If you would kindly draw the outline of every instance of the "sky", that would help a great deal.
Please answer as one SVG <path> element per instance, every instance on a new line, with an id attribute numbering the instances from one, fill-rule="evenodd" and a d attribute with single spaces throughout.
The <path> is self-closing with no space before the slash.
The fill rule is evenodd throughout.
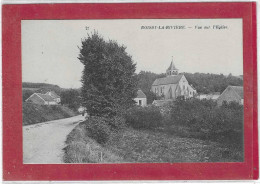
<path id="1" fill-rule="evenodd" d="M 185 72 L 196 73 L 194 72 L 221 74 L 243 75 L 243 66 L 242 19 L 130 19 L 110 20 L 22 20 L 22 82 L 41 82 L 59 85 L 64 88 L 77 88 L 81 86 L 80 82 L 83 66 L 77 58 L 79 54 L 79 47 L 81 47 L 81 40 L 96 29 L 106 40 L 115 40 L 121 45 L 125 45 L 127 53 L 132 56 L 133 60 L 137 65 L 136 73 L 142 70 L 157 73 L 164 73 L 169 66 L 172 60 L 180 72 Z"/>

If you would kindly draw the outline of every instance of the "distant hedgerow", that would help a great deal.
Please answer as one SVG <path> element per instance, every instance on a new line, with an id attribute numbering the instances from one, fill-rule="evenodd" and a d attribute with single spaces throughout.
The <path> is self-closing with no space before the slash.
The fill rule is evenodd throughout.
<path id="1" fill-rule="evenodd" d="M 163 118 L 158 108 L 154 106 L 150 106 L 144 107 L 136 106 L 127 110 L 125 117 L 126 117 L 126 124 L 134 128 L 143 129 L 153 129 L 158 127 L 162 125 L 162 120 Z"/>

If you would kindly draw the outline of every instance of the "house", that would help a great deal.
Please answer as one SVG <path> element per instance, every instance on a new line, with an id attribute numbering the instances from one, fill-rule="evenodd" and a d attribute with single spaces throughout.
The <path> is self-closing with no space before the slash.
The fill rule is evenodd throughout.
<path id="1" fill-rule="evenodd" d="M 196 97 L 200 100 L 207 99 L 208 95 L 206 94 L 201 94 Z"/>
<path id="2" fill-rule="evenodd" d="M 218 98 L 217 100 L 217 104 L 220 106 L 225 101 L 229 103 L 230 102 L 236 102 L 242 105 L 243 105 L 244 101 L 243 86 L 228 86 Z"/>
<path id="3" fill-rule="evenodd" d="M 156 106 L 164 106 L 171 105 L 173 102 L 174 101 L 170 99 L 168 100 L 154 100 L 152 104 Z"/>
<path id="4" fill-rule="evenodd" d="M 186 78 L 183 74 L 179 74 L 177 69 L 172 61 L 169 67 L 166 71 L 166 77 L 163 78 L 159 78 L 154 81 L 150 90 L 158 96 L 165 100 L 169 100 L 170 99 L 175 100 L 177 97 L 182 96 L 185 98 L 190 98 L 194 97 L 197 93 L 195 89 L 190 85 L 189 84 Z"/>
<path id="5" fill-rule="evenodd" d="M 26 102 L 33 103 L 41 105 L 55 105 L 59 104 L 54 100 L 54 98 L 49 95 L 39 93 L 35 93 L 33 94 L 29 97 L 29 98 L 25 100 Z"/>
<path id="6" fill-rule="evenodd" d="M 217 92 L 209 94 L 209 97 L 208 98 L 214 101 L 215 101 L 219 98 L 220 94 L 220 92 Z"/>
<path id="7" fill-rule="evenodd" d="M 148 105 L 147 104 L 147 100 L 146 95 L 142 92 L 143 91 L 139 89 L 137 92 L 137 97 L 135 98 L 134 99 L 137 105 L 144 106 Z"/>
<path id="8" fill-rule="evenodd" d="M 197 96 L 198 99 L 203 100 L 203 99 L 216 101 L 220 95 L 220 92 L 213 92 L 215 93 L 205 94 L 201 94 Z"/>
<path id="9" fill-rule="evenodd" d="M 51 96 L 54 100 L 55 101 L 58 103 L 62 102 L 61 101 L 61 99 L 59 95 L 57 95 L 54 91 L 50 91 L 45 94 Z"/>

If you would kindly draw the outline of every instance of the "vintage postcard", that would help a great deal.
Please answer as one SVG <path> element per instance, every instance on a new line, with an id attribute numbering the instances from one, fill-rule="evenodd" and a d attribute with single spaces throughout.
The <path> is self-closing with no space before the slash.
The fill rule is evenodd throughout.
<path id="1" fill-rule="evenodd" d="M 11 92 L 16 89 L 15 98 L 11 99 L 12 103 L 19 102 L 17 109 L 20 114 L 15 126 L 19 132 L 19 138 L 16 142 L 19 146 L 19 164 L 22 169 L 19 173 L 28 173 L 21 177 L 29 179 L 26 175 L 33 175 L 32 179 L 48 179 L 35 174 L 45 167 L 51 180 L 60 179 L 76 180 L 89 179 L 184 179 L 189 177 L 186 170 L 192 169 L 191 179 L 250 179 L 257 177 L 253 170 L 259 171 L 255 153 L 257 132 L 255 115 L 256 83 L 256 74 L 254 54 L 256 41 L 254 35 L 255 28 L 252 24 L 254 3 L 223 3 L 225 13 L 213 14 L 209 11 L 202 12 L 198 10 L 206 4 L 200 3 L 186 4 L 198 14 L 187 14 L 183 12 L 175 15 L 166 10 L 184 10 L 183 3 L 158 4 L 165 12 L 160 15 L 155 13 L 158 7 L 149 4 L 102 4 L 28 5 L 20 6 L 8 5 L 4 6 L 4 19 L 16 8 L 22 12 L 36 7 L 30 15 L 21 12 L 19 22 L 19 39 L 21 55 L 16 58 L 9 57 L 9 63 L 3 58 L 4 81 L 3 90 L 4 115 L 14 113 L 9 110 L 7 89 Z M 79 173 L 83 173 L 85 169 L 90 170 L 88 174 L 73 174 L 69 176 L 51 177 L 57 171 L 51 171 L 50 165 L 68 172 L 80 168 Z M 10 23 L 4 21 L 3 44 L 5 51 L 3 55 L 7 57 L 6 49 L 18 45 L 10 45 L 7 27 Z M 17 86 L 8 84 L 11 73 L 5 73 L 16 62 L 13 72 L 19 71 Z M 72 16 L 71 9 L 89 10 L 89 16 L 85 17 L 80 11 Z M 246 14 L 232 14 L 229 9 L 246 10 Z M 63 7 L 65 13 L 46 15 L 48 11 L 54 12 Z M 187 167 L 183 171 L 184 175 L 176 175 L 176 168 Z M 210 10 L 219 7 L 218 3 L 211 3 L 207 5 Z M 151 13 L 139 12 L 140 8 L 149 9 Z M 12 122 L 12 116 L 4 120 L 4 124 Z M 205 174 L 214 170 L 218 170 L 214 176 Z M 102 168 L 99 175 L 92 175 L 98 168 Z M 4 161 L 12 158 L 5 153 Z M 120 11 L 128 8 L 124 17 Z M 196 172 L 205 173 L 200 178 Z M 4 134 L 4 139 L 8 139 L 9 135 Z M 145 168 L 149 170 L 138 173 Z M 9 172 L 6 165 L 5 172 Z M 20 178 L 19 174 L 14 178 Z M 12 177 L 4 174 L 8 178 Z"/>
<path id="2" fill-rule="evenodd" d="M 144 19 L 140 20 L 127 19 L 123 20 L 22 20 L 22 70 L 23 104 L 23 163 L 95 163 L 182 162 L 243 162 L 243 126 L 244 122 L 243 113 L 243 64 L 242 19 Z"/>

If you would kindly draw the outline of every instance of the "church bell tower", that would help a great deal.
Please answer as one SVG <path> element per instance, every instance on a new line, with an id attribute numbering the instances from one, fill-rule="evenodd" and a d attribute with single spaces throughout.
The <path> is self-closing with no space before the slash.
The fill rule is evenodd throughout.
<path id="1" fill-rule="evenodd" d="M 173 62 L 173 56 L 172 59 L 171 63 L 169 67 L 166 71 L 166 75 L 169 76 L 174 76 L 178 75 L 178 70 L 175 66 Z"/>

